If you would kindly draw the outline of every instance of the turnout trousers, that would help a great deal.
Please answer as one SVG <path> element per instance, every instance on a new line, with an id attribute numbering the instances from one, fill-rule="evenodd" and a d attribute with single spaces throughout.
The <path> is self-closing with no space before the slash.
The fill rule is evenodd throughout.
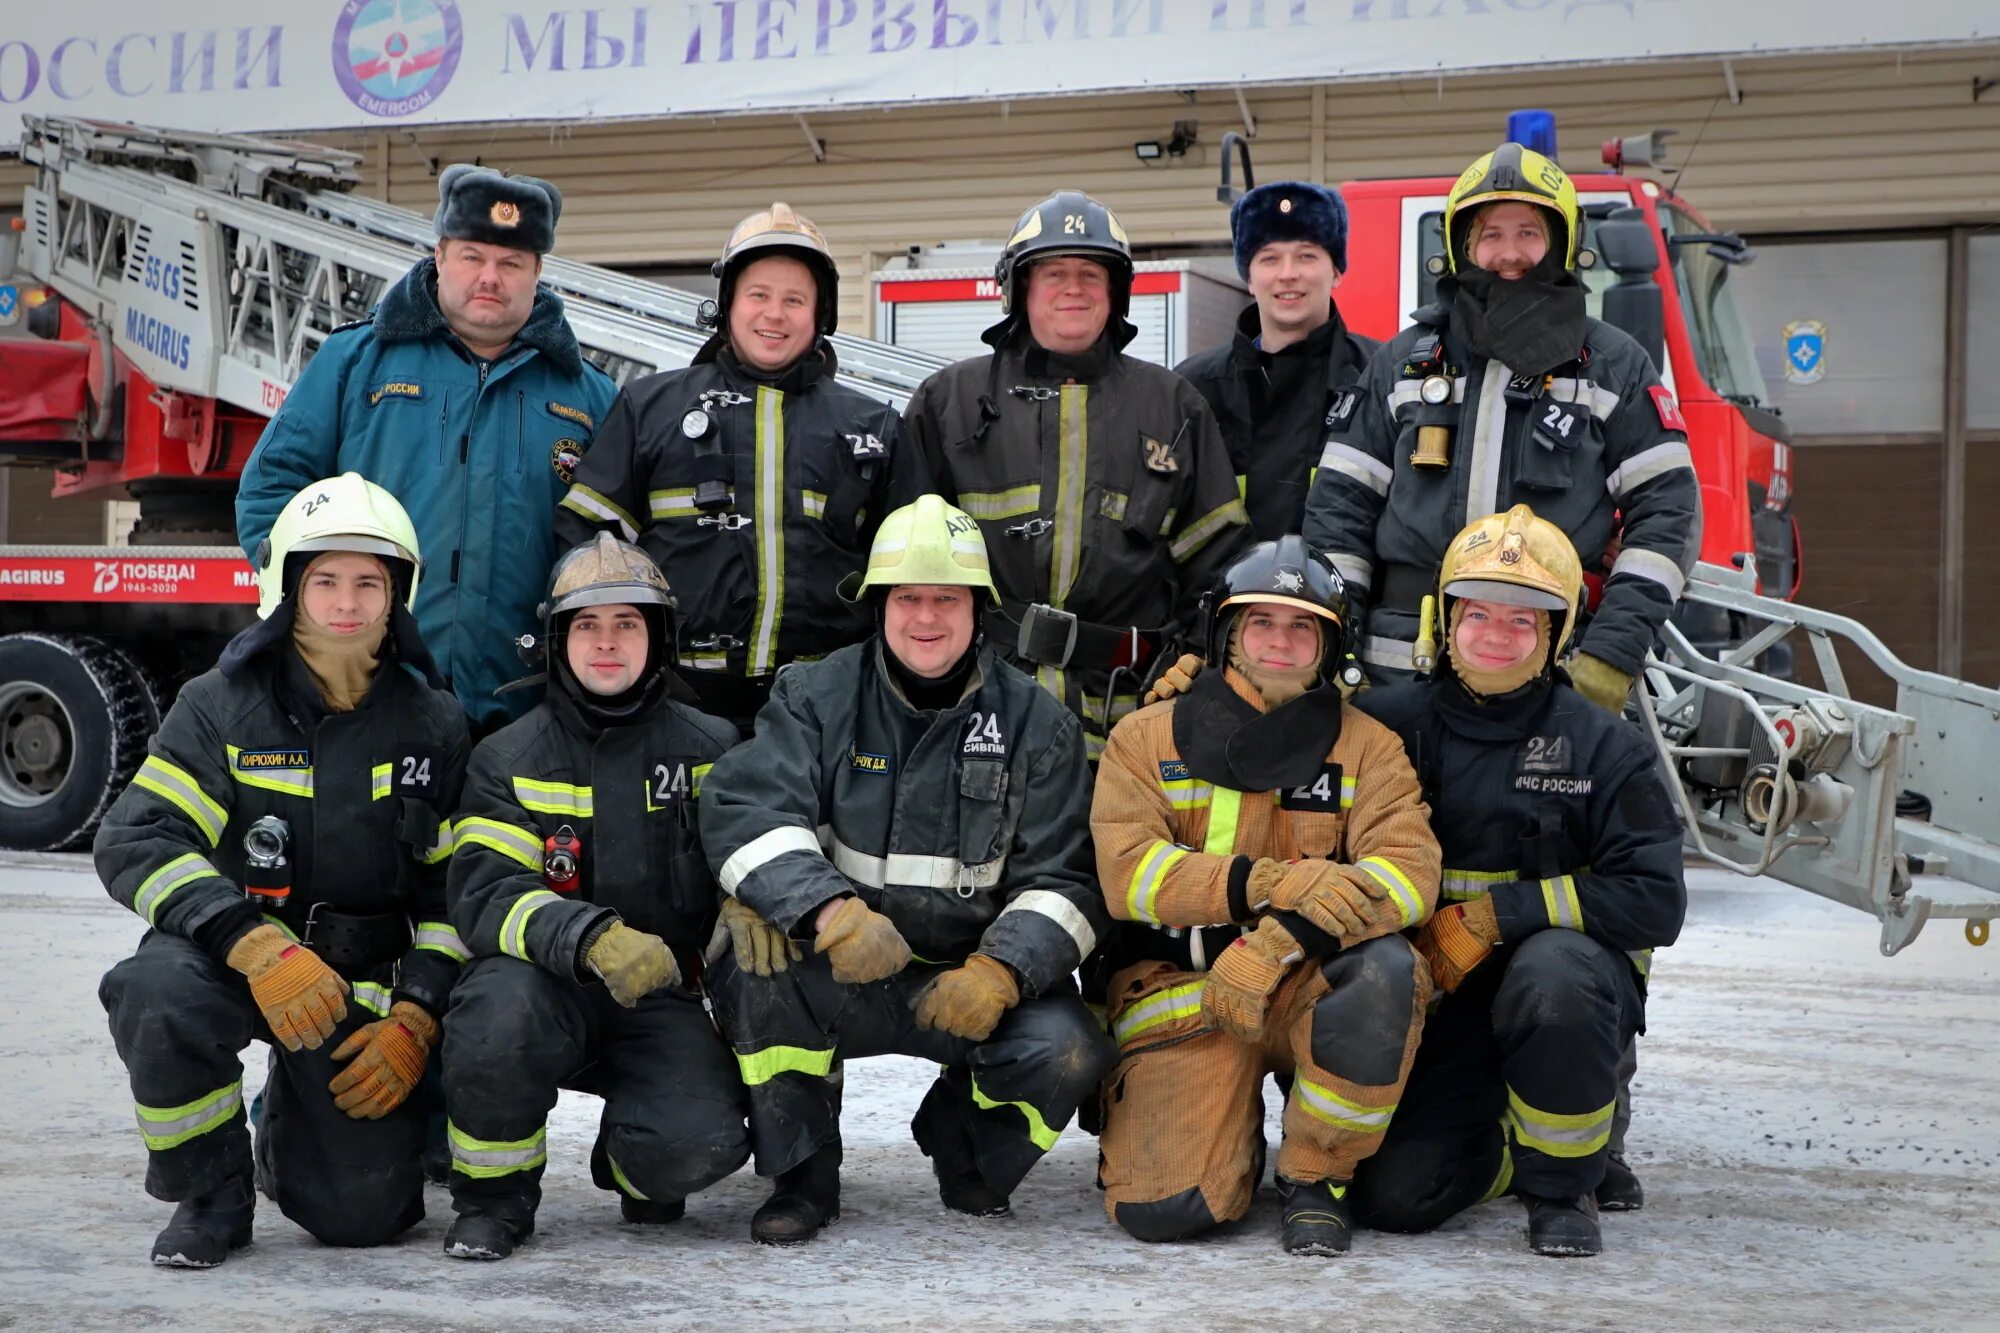
<path id="1" fill-rule="evenodd" d="M 751 1100 L 750 1124 L 758 1175 L 778 1176 L 839 1141 L 840 1069 L 846 1059 L 898 1053 L 934 1061 L 944 1067 L 922 1102 L 912 1126 L 921 1144 L 968 1143 L 973 1163 L 989 1188 L 1008 1196 L 1049 1149 L 1112 1064 L 1114 1050 L 1071 984 L 1022 1001 L 1004 1015 L 984 1042 L 917 1027 L 912 1001 L 950 965 L 913 963 L 889 979 L 861 986 L 835 982 L 827 959 L 814 954 L 767 978 L 738 969 L 732 954 L 725 954 L 710 971 L 716 1008 Z"/>
<path id="2" fill-rule="evenodd" d="M 174 1202 L 212 1194 L 228 1179 L 252 1175 L 252 1146 L 244 1105 L 240 1052 L 254 1040 L 272 1041 L 270 1032 L 243 978 L 182 937 L 150 931 L 134 954 L 107 971 L 98 988 L 117 1050 L 128 1071 L 140 1130 L 149 1151 L 146 1188 L 153 1197 Z M 424 1217 L 421 1155 L 426 1114 L 413 1097 L 379 1120 L 354 1119 L 336 1107 L 327 1085 L 343 1069 L 330 1056 L 354 1030 L 387 1014 L 391 998 L 387 985 L 351 979 L 346 1016 L 320 1048 L 290 1052 L 273 1042 L 262 1119 L 256 1135 L 256 1178 L 286 1217 L 326 1244 L 370 1247 L 388 1242 Z"/>
<path id="3" fill-rule="evenodd" d="M 732 1174 L 748 1158 L 743 1091 L 727 1051 L 697 996 L 678 987 L 660 987 L 626 1010 L 603 987 L 567 981 L 538 966 L 509 957 L 484 957 L 469 965 L 454 990 L 444 1037 L 443 1068 L 452 1168 L 453 1208 L 460 1214 L 495 1214 L 520 1238 L 532 1233 L 547 1157 L 547 1118 L 563 1087 L 596 1095 L 605 1101 L 590 1163 L 598 1187 L 638 1200 L 683 1199 Z"/>
<path id="4" fill-rule="evenodd" d="M 1261 1044 L 1204 1026 L 1200 1006 L 1206 977 L 1154 961 L 1126 968 L 1112 979 L 1110 1012 L 1121 1058 L 1105 1085 L 1099 1176 L 1110 1218 L 1138 1239 L 1160 1241 L 1187 1237 L 1246 1214 L 1261 1173 L 1264 1149 L 1263 1078 L 1272 1071 L 1292 1075 L 1277 1166 L 1279 1176 L 1296 1182 L 1347 1181 L 1383 1141 L 1416 1056 L 1431 988 L 1428 970 L 1402 935 L 1388 935 L 1364 942 L 1324 962 L 1295 967 L 1272 994 Z"/>
<path id="5" fill-rule="evenodd" d="M 1630 959 L 1581 933 L 1551 928 L 1491 956 L 1433 1011 L 1400 1109 L 1379 1152 L 1362 1166 L 1355 1183 L 1357 1222 L 1386 1231 L 1424 1231 L 1485 1200 L 1511 1191 L 1561 1199 L 1592 1194 L 1603 1175 L 1616 1106 L 1620 1061 L 1642 1021 L 1643 1003 Z"/>

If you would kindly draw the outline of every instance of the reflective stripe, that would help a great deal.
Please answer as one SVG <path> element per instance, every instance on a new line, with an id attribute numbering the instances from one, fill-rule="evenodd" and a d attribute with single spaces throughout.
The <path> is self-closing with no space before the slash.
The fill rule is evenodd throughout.
<path id="1" fill-rule="evenodd" d="M 806 517 L 814 519 L 823 519 L 826 511 L 827 497 L 822 493 L 803 488 L 802 493 L 802 511 Z"/>
<path id="2" fill-rule="evenodd" d="M 1088 956 L 1096 945 L 1096 934 L 1086 917 L 1072 902 L 1053 891 L 1036 889 L 1023 892 L 1002 910 L 1000 917 L 1016 912 L 1031 912 L 1047 918 L 1065 930 L 1076 944 L 1080 959 Z"/>
<path id="3" fill-rule="evenodd" d="M 815 855 L 823 855 L 819 839 L 813 830 L 792 825 L 781 825 L 767 831 L 739 848 L 724 861 L 718 873 L 718 880 L 724 892 L 734 895 L 743 880 L 756 870 L 781 856 L 795 852 L 809 852 Z"/>
<path id="4" fill-rule="evenodd" d="M 235 782 L 244 786 L 304 797 L 309 799 L 314 796 L 314 771 L 311 765 L 260 769 L 246 772 L 239 767 L 240 746 L 226 745 L 230 771 Z"/>
<path id="5" fill-rule="evenodd" d="M 300 943 L 299 937 L 292 927 L 281 919 L 268 913 L 262 913 L 263 922 L 277 928 L 286 938 L 294 943 Z"/>
<path id="6" fill-rule="evenodd" d="M 1215 536 L 1227 526 L 1247 524 L 1247 514 L 1241 501 L 1232 499 L 1190 525 L 1170 546 L 1171 557 L 1177 563 L 1184 563 L 1196 554 Z"/>
<path id="7" fill-rule="evenodd" d="M 701 512 L 695 502 L 695 487 L 649 491 L 648 496 L 649 515 L 655 519 L 697 516 Z M 728 495 L 730 504 L 734 503 L 734 494 L 732 490 Z"/>
<path id="8" fill-rule="evenodd" d="M 1676 469 L 1693 470 L 1690 448 L 1685 442 L 1674 441 L 1653 446 L 1629 457 L 1606 477 L 1606 489 L 1613 498 L 1622 498 L 1646 483 Z"/>
<path id="9" fill-rule="evenodd" d="M 1404 405 L 1421 402 L 1422 379 L 1399 379 L 1386 396 L 1387 410 L 1393 415 L 1396 409 Z M 1454 375 L 1451 379 L 1452 392 L 1451 401 L 1458 404 L 1464 401 L 1466 380 L 1462 377 Z"/>
<path id="10" fill-rule="evenodd" d="M 1597 1110 L 1576 1114 L 1561 1114 L 1541 1111 L 1528 1105 L 1510 1086 L 1508 1092 L 1508 1118 L 1515 1142 L 1555 1157 L 1578 1158 L 1592 1155 L 1608 1144 L 1616 1107 L 1615 1099 Z"/>
<path id="11" fill-rule="evenodd" d="M 1196 779 L 1162 779 L 1161 786 L 1173 810 L 1184 811 L 1208 807 L 1213 797 L 1214 789 L 1210 783 Z"/>
<path id="12" fill-rule="evenodd" d="M 392 1004 L 392 994 L 390 989 L 377 983 L 363 982 L 353 982 L 351 986 L 350 998 L 359 1006 L 372 1012 L 379 1017 L 387 1017 Z"/>
<path id="13" fill-rule="evenodd" d="M 212 847 L 218 843 L 227 822 L 227 811 L 222 805 L 207 795 L 187 771 L 155 755 L 148 755 L 134 778 L 134 784 L 170 802 L 187 815 L 206 836 Z"/>
<path id="14" fill-rule="evenodd" d="M 525 809 L 535 813 L 567 816 L 586 819 L 593 818 L 593 791 L 590 786 L 565 783 L 540 781 L 520 776 L 512 776 L 512 785 L 516 798 Z"/>
<path id="15" fill-rule="evenodd" d="M 628 1196 L 641 1201 L 647 1201 L 648 1197 L 634 1186 L 607 1149 L 606 1160 L 617 1186 Z"/>
<path id="16" fill-rule="evenodd" d="M 418 857 L 423 865 L 434 865 L 446 860 L 451 856 L 453 849 L 453 832 L 451 822 L 445 819 L 439 823 L 435 841 Z"/>
<path id="17" fill-rule="evenodd" d="M 413 942 L 413 948 L 439 952 L 461 963 L 469 960 L 469 950 L 454 928 L 448 922 L 420 921 Z"/>
<path id="18" fill-rule="evenodd" d="M 1505 451 L 1507 407 L 1505 388 L 1511 376 L 1509 369 L 1498 360 L 1488 360 L 1481 385 L 1478 414 L 1472 437 L 1465 522 L 1469 524 L 1498 511 L 1499 476 Z"/>
<path id="19" fill-rule="evenodd" d="M 1373 563 L 1356 555 L 1330 554 L 1328 558 L 1345 583 L 1365 590 L 1372 587 Z"/>
<path id="20" fill-rule="evenodd" d="M 1642 979 L 1648 979 L 1652 970 L 1653 956 L 1654 951 L 1650 948 L 1628 951 L 1628 956 Z"/>
<path id="21" fill-rule="evenodd" d="M 833 1049 L 817 1050 L 793 1046 L 775 1045 L 750 1054 L 738 1052 L 736 1056 L 743 1083 L 747 1086 L 758 1086 L 782 1073 L 794 1072 L 817 1077 L 827 1077 L 831 1071 L 835 1053 Z"/>
<path id="22" fill-rule="evenodd" d="M 704 779 L 714 766 L 712 762 L 693 766 L 690 771 L 691 787 L 690 798 L 698 798 L 701 793 Z"/>
<path id="23" fill-rule="evenodd" d="M 1087 415 L 1088 385 L 1065 385 L 1059 390 L 1058 439 L 1058 472 L 1056 496 L 1052 517 L 1054 526 L 1049 587 L 1049 605 L 1062 609 L 1079 572 L 1084 535 L 1084 498 L 1087 487 L 1088 430 Z"/>
<path id="24" fill-rule="evenodd" d="M 1366 635 L 1361 639 L 1360 658 L 1366 665 L 1410 671 L 1415 671 L 1413 641 L 1404 641 L 1377 635 Z"/>
<path id="25" fill-rule="evenodd" d="M 1122 1047 L 1154 1027 L 1199 1013 L 1205 985 L 1204 979 L 1175 986 L 1151 996 L 1121 1013 L 1113 1024 L 1113 1034 Z"/>
<path id="26" fill-rule="evenodd" d="M 1657 552 L 1625 547 L 1615 559 L 1610 572 L 1611 577 L 1627 574 L 1654 582 L 1664 587 L 1672 598 L 1679 599 L 1685 584 L 1685 575 L 1676 561 Z"/>
<path id="27" fill-rule="evenodd" d="M 1506 1136 L 1506 1123 L 1503 1116 L 1502 1127 L 1502 1159 L 1500 1167 L 1493 1182 L 1479 1201 L 1484 1203 L 1504 1195 L 1511 1186 L 1514 1172 L 1511 1145 Z"/>
<path id="28" fill-rule="evenodd" d="M 489 1141 L 477 1139 L 467 1134 L 454 1123 L 448 1122 L 448 1133 L 454 1172 L 476 1179 L 492 1179 L 532 1169 L 546 1163 L 546 1126 L 539 1127 L 529 1138 L 515 1141 Z"/>
<path id="29" fill-rule="evenodd" d="M 1294 1080 L 1300 1108 L 1316 1118 L 1338 1127 L 1366 1134 L 1385 1131 L 1398 1104 L 1372 1107 L 1356 1103 L 1325 1087 L 1300 1076 Z"/>
<path id="30" fill-rule="evenodd" d="M 542 867 L 543 841 L 526 828 L 496 820 L 477 816 L 460 819 L 454 829 L 454 854 L 470 845 L 484 846 L 503 855 L 531 870 L 540 871 Z"/>
<path id="31" fill-rule="evenodd" d="M 1386 496 L 1393 476 L 1392 470 L 1371 455 L 1344 443 L 1330 442 L 1324 448 L 1318 465 L 1321 469 L 1333 471 L 1364 485 L 1378 495 Z"/>
<path id="32" fill-rule="evenodd" d="M 1445 868 L 1441 877 L 1441 895 L 1448 900 L 1458 902 L 1468 901 L 1487 895 L 1493 885 L 1515 881 L 1520 877 L 1513 871 L 1485 871 Z"/>
<path id="33" fill-rule="evenodd" d="M 1584 920 L 1573 877 L 1566 875 L 1540 880 L 1540 884 L 1548 922 L 1551 927 L 1583 931 Z"/>
<path id="34" fill-rule="evenodd" d="M 1158 924 L 1159 920 L 1153 910 L 1153 904 L 1168 872 L 1189 854 L 1189 850 L 1164 841 L 1154 841 L 1137 861 L 1128 886 L 1127 900 L 1128 918 Z"/>
<path id="35" fill-rule="evenodd" d="M 197 853 L 186 853 L 167 862 L 142 881 L 134 895 L 133 910 L 144 918 L 149 925 L 154 925 L 160 905 L 178 888 L 193 881 L 209 877 L 222 877 L 213 865 Z"/>
<path id="36" fill-rule="evenodd" d="M 880 857 L 857 851 L 835 837 L 832 841 L 830 860 L 841 873 L 860 884 L 873 887 L 959 888 L 969 883 L 974 889 L 992 889 L 1000 880 L 1006 857 L 971 866 L 951 857 L 895 853 Z"/>
<path id="37" fill-rule="evenodd" d="M 526 936 L 529 922 L 533 914 L 548 903 L 560 900 L 558 895 L 546 889 L 536 889 L 523 894 L 516 899 L 504 919 L 498 934 L 498 942 L 502 953 L 527 961 L 533 961 L 527 951 Z"/>
<path id="38" fill-rule="evenodd" d="M 165 1151 L 179 1146 L 202 1134 L 226 1125 L 242 1107 L 241 1079 L 195 1100 L 175 1107 L 157 1108 L 135 1103 L 137 1124 L 148 1150 Z"/>
<path id="39" fill-rule="evenodd" d="M 1590 380 L 1571 377 L 1551 377 L 1546 392 L 1551 399 L 1588 405 L 1594 417 L 1601 421 L 1607 419 L 1618 407 L 1622 401 L 1618 394 Z"/>
<path id="40" fill-rule="evenodd" d="M 756 552 L 756 603 L 747 673 L 761 676 L 775 669 L 785 581 L 783 515 L 785 466 L 784 445 L 783 393 L 761 384 L 756 390 L 755 481 L 753 536 Z"/>
<path id="41" fill-rule="evenodd" d="M 371 769 L 371 800 L 380 800 L 389 798 L 392 794 L 393 764 L 380 764 Z"/>
<path id="42" fill-rule="evenodd" d="M 1339 804 L 1339 808 L 1343 810 L 1350 810 L 1353 806 L 1356 797 L 1358 785 L 1358 778 L 1350 775 L 1342 777 Z"/>
<path id="43" fill-rule="evenodd" d="M 1418 924 L 1426 914 L 1423 898 L 1405 873 L 1396 865 L 1382 857 L 1370 856 L 1355 863 L 1357 869 L 1363 870 L 1388 889 L 1391 900 L 1395 902 L 1402 927 Z"/>
<path id="44" fill-rule="evenodd" d="M 1214 790 L 1203 847 L 1205 854 L 1224 856 L 1233 855 L 1243 793 L 1236 790 L 1218 786 Z"/>
<path id="45" fill-rule="evenodd" d="M 623 509 L 603 495 L 579 483 L 573 484 L 559 506 L 593 520 L 617 523 L 626 542 L 636 541 L 638 534 L 637 523 Z"/>
<path id="46" fill-rule="evenodd" d="M 998 492 L 959 492 L 958 507 L 975 519 L 996 521 L 1033 514 L 1038 510 L 1040 499 L 1040 484 L 1029 484 Z"/>
<path id="47" fill-rule="evenodd" d="M 681 654 L 680 663 L 693 669 L 710 671 L 727 670 L 727 651 L 714 651 L 712 652 L 689 652 Z"/>
<path id="48" fill-rule="evenodd" d="M 1050 1151 L 1059 1140 L 1060 1130 L 1050 1128 L 1042 1115 L 1035 1107 L 1024 1101 L 1001 1101 L 990 1098 L 979 1086 L 976 1075 L 969 1078 L 975 1104 L 979 1109 L 992 1110 L 1011 1107 L 1020 1111 L 1026 1119 L 1029 1138 L 1044 1153 Z"/>

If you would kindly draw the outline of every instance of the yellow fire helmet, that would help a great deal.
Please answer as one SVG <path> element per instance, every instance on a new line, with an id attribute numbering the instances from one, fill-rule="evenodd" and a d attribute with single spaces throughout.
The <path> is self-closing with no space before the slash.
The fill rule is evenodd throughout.
<path id="1" fill-rule="evenodd" d="M 421 567 L 418 538 L 407 512 L 390 492 L 353 471 L 308 485 L 288 501 L 254 554 L 259 593 L 258 616 L 267 618 L 291 591 L 308 561 L 291 558 L 325 552 L 357 552 L 381 557 L 388 565 L 396 591 L 409 606 L 414 604 Z"/>
<path id="2" fill-rule="evenodd" d="M 1455 273 L 1462 263 L 1469 265 L 1469 234 L 1472 218 L 1484 204 L 1516 200 L 1542 208 L 1551 216 L 1550 252 L 1561 254 L 1565 269 L 1576 269 L 1580 235 L 1578 195 L 1570 178 L 1553 160 L 1518 144 L 1506 143 L 1479 158 L 1462 173 L 1449 192 L 1443 214 L 1447 264 Z"/>
<path id="3" fill-rule="evenodd" d="M 991 574 L 985 542 L 976 521 L 935 494 L 927 494 L 885 516 L 870 549 L 865 570 L 850 595 L 857 598 L 871 588 L 888 588 L 904 585 L 949 585 L 983 588 L 997 607 L 1000 599 Z"/>
<path id="4" fill-rule="evenodd" d="M 833 333 L 836 324 L 838 272 L 837 263 L 820 229 L 808 218 L 780 200 L 742 220 L 731 233 L 721 255 L 710 270 L 719 281 L 718 300 L 722 319 L 726 320 L 736 277 L 743 267 L 770 254 L 787 254 L 806 263 L 816 276 L 819 290 L 817 321 L 821 334 Z"/>
<path id="5" fill-rule="evenodd" d="M 1444 620 L 1449 623 L 1449 603 L 1452 598 L 1477 599 L 1562 613 L 1560 624 L 1552 625 L 1552 660 L 1560 660 L 1573 633 L 1582 585 L 1581 565 L 1573 545 L 1559 527 L 1535 515 L 1528 505 L 1517 505 L 1505 513 L 1489 515 L 1464 528 L 1451 542 L 1441 565 L 1439 606 Z"/>

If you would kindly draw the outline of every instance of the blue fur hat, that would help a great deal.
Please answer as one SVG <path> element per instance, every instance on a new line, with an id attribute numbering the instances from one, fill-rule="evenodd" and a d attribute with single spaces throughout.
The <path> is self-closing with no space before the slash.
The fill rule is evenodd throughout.
<path id="1" fill-rule="evenodd" d="M 462 163 L 446 167 L 439 177 L 440 202 L 433 227 L 440 239 L 459 239 L 530 251 L 540 256 L 552 250 L 556 224 L 562 208 L 562 196 L 553 184 L 531 176 L 506 174 L 488 167 Z"/>
<path id="2" fill-rule="evenodd" d="M 1259 249 L 1272 242 L 1296 240 L 1314 243 L 1327 251 L 1337 269 L 1345 272 L 1347 265 L 1348 214 L 1339 191 L 1307 182 L 1281 181 L 1255 187 L 1241 196 L 1230 209 L 1235 261 L 1241 277 L 1248 277 L 1251 260 Z"/>

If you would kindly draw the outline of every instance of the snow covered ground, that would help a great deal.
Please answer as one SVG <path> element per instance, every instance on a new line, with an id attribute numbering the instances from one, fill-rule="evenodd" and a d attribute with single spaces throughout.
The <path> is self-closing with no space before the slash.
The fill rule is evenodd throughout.
<path id="1" fill-rule="evenodd" d="M 2000 1232 L 1991 1209 L 2000 1178 L 2000 946 L 1971 949 L 1954 923 L 1936 922 L 1897 959 L 1880 958 L 1871 919 L 1778 884 L 1694 871 L 1687 931 L 1657 967 L 1632 1149 L 1650 1200 L 1643 1212 L 1606 1217 L 1607 1254 L 1594 1260 L 1550 1261 L 1525 1252 L 1519 1204 L 1501 1199 L 1420 1238 L 1362 1234 L 1344 1260 L 1289 1260 L 1275 1248 L 1276 1206 L 1267 1187 L 1247 1221 L 1203 1243 L 1154 1248 L 1127 1239 L 1107 1222 L 1093 1184 L 1094 1141 L 1072 1130 L 1017 1194 L 1013 1218 L 982 1223 L 944 1212 L 905 1126 L 932 1071 L 914 1060 L 883 1060 L 849 1066 L 843 1220 L 811 1247 L 779 1252 L 748 1243 L 747 1221 L 766 1191 L 747 1171 L 694 1201 L 682 1225 L 644 1232 L 620 1225 L 614 1200 L 590 1187 L 586 1161 L 595 1103 L 566 1094 L 551 1126 L 548 1189 L 535 1239 L 504 1265 L 471 1265 L 440 1254 L 448 1196 L 430 1191 L 430 1217 L 395 1247 L 363 1252 L 323 1249 L 265 1204 L 254 1245 L 212 1273 L 152 1269 L 147 1246 L 171 1210 L 143 1194 L 143 1152 L 95 990 L 100 973 L 138 941 L 140 924 L 104 897 L 82 857 L 7 857 L 0 868 L 0 1328 L 397 1329 L 884 1326 L 1373 1328 L 1884 1329 L 1994 1328 L 2000 1320 Z"/>

